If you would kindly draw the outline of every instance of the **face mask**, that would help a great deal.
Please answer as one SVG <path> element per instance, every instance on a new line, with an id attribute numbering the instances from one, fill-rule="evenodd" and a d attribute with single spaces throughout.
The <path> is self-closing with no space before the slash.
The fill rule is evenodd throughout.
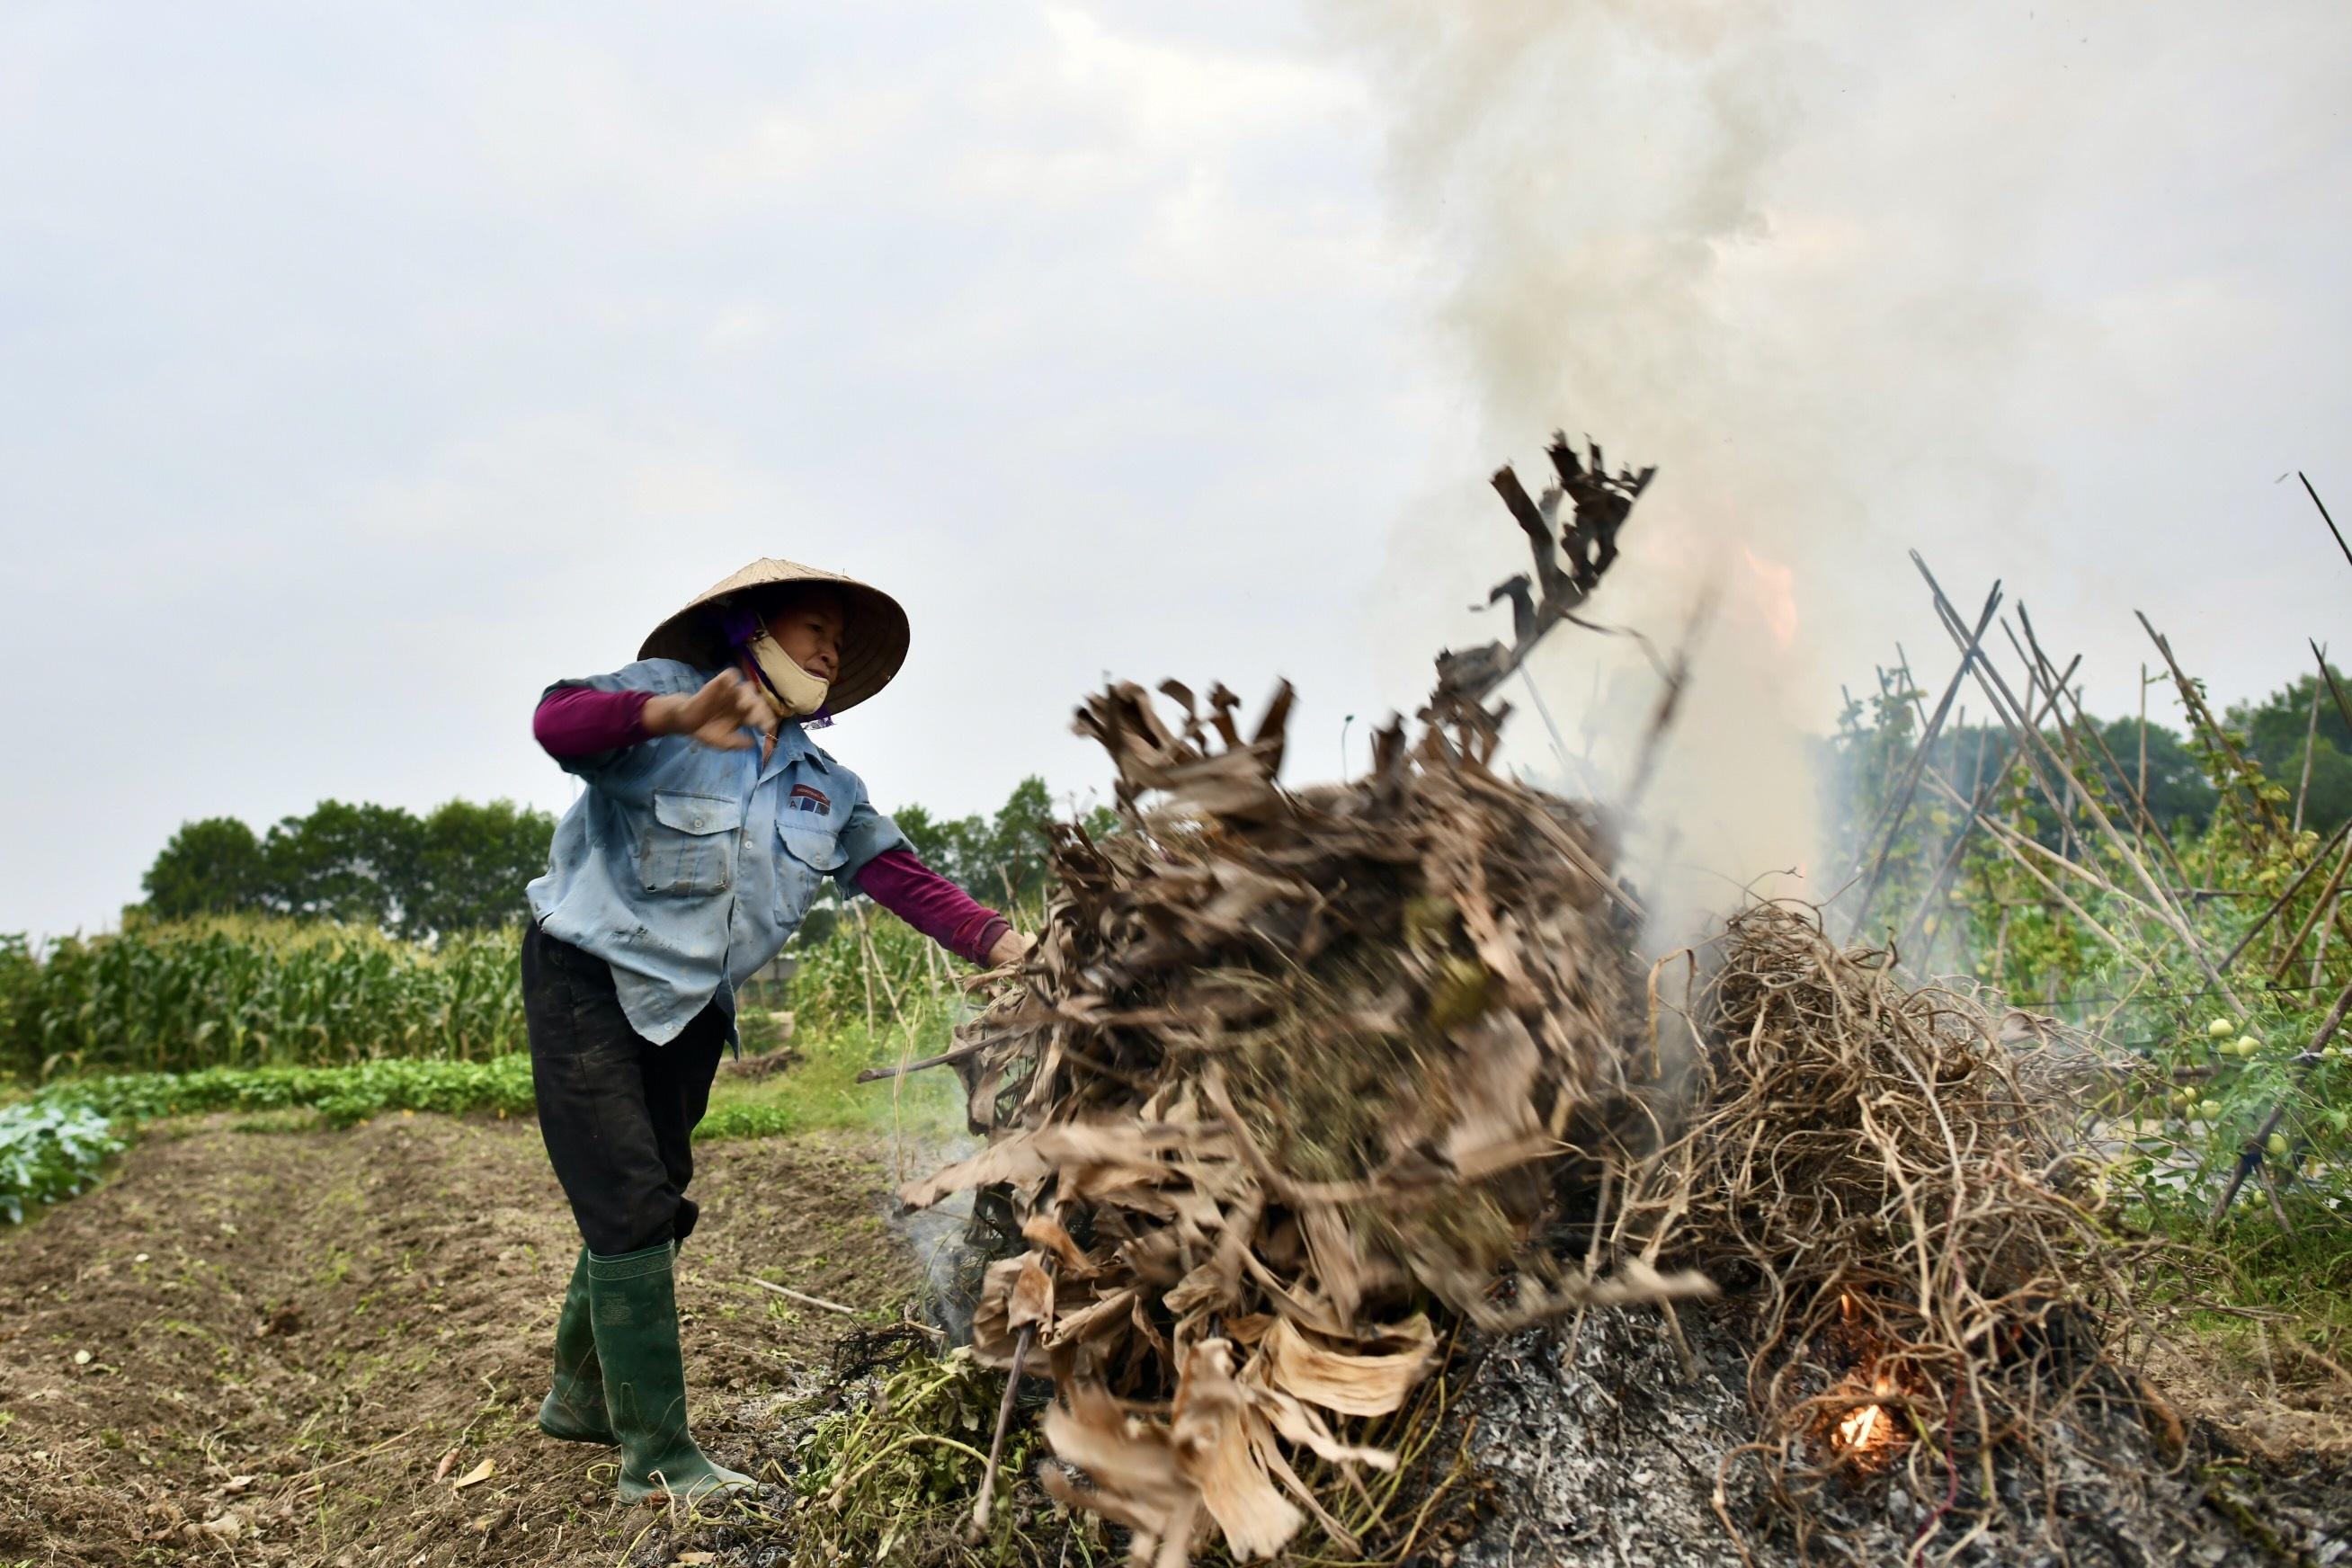
<path id="1" fill-rule="evenodd" d="M 824 706 L 830 684 L 807 673 L 763 629 L 745 645 L 761 677 L 762 695 L 781 717 L 800 717 L 815 713 Z"/>

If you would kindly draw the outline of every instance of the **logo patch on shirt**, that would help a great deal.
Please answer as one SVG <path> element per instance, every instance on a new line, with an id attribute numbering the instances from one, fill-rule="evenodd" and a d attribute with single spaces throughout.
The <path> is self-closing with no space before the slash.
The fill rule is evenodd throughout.
<path id="1" fill-rule="evenodd" d="M 796 784 L 789 790 L 788 809 L 830 816 L 830 799 L 821 791 L 809 784 Z"/>

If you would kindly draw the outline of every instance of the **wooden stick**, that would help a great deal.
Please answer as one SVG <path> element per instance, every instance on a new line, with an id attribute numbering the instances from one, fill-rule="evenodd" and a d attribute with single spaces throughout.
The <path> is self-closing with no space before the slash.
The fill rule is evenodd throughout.
<path id="1" fill-rule="evenodd" d="M 2211 963 L 2203 944 L 2184 915 L 2175 908 L 2143 860 L 2114 826 L 2095 797 L 2085 791 L 2081 793 L 2084 807 L 2165 915 L 2169 925 L 2196 959 L 2216 989 L 2242 1015 L 2246 1010 Z M 1998 708 L 2004 700 L 2021 715 L 2026 710 L 2017 704 L 1999 671 L 1987 661 L 1977 661 L 1980 681 Z M 1930 587 L 1948 635 L 1956 632 L 1957 617 L 1950 604 L 1916 551 L 1911 556 Z M 2065 767 L 2033 726 L 2019 726 L 2019 745 L 2042 748 L 2053 766 Z M 2044 790 L 2056 805 L 2055 792 Z"/>
<path id="2" fill-rule="evenodd" d="M 2145 781 L 2145 732 L 2143 728 L 2140 782 L 2137 788 L 2126 785 L 2132 793 L 2132 803 L 2142 823 L 2135 834 L 2143 840 L 2141 853 L 2145 854 L 2145 837 L 2152 831 L 2165 858 L 2184 883 L 2189 879 L 2168 837 L 2147 803 Z M 2088 732 L 2107 763 L 2120 780 L 2124 769 L 2084 709 L 2079 698 L 2068 691 L 2076 717 L 2076 733 Z M 2035 656 L 2046 666 L 2050 661 L 2036 637 L 2024 607 L 2021 603 L 2019 616 Z"/>
<path id="3" fill-rule="evenodd" d="M 898 1066 L 863 1069 L 856 1076 L 855 1081 L 860 1083 L 877 1081 L 960 1061 L 979 1053 L 991 1041 L 976 1040 L 940 1054 Z"/>
<path id="4" fill-rule="evenodd" d="M 1988 819 L 1985 825 L 2022 869 L 2053 896 L 2063 906 L 2114 948 L 2120 956 L 2144 974 L 2151 973 L 2149 966 L 2135 955 L 2124 942 L 2094 918 L 2010 843 L 2012 834 Z"/>
<path id="5" fill-rule="evenodd" d="M 2307 727 L 2305 750 L 2292 824 L 2292 831 L 2298 835 L 2302 830 L 2309 784 L 2311 777 L 2319 706 L 2320 687 L 2315 682 Z"/>
<path id="6" fill-rule="evenodd" d="M 2259 771 L 2242 755 L 2174 657 L 2168 640 L 2157 632 L 2143 612 L 2135 611 L 2135 616 L 2150 637 L 2173 676 L 2176 687 L 2193 721 L 2201 725 L 2231 764 L 2243 784 L 2250 784 Z M 2275 835 L 2284 827 L 2271 804 L 2263 798 L 2259 787 L 2249 787 L 2246 791 L 2264 826 Z"/>
<path id="7" fill-rule="evenodd" d="M 2080 781 L 2079 745 L 2055 700 L 2063 693 L 2053 691 L 2048 708 L 2067 753 L 2062 761 L 2052 752 L 2066 796 L 2060 817 L 2061 848 L 2070 857 L 2079 856 L 2074 805 L 2076 798 L 2085 792 Z M 2028 703 L 2034 702 L 2039 683 L 2046 678 L 2046 664 L 2036 656 L 2030 656 L 2005 618 L 2001 629 L 2028 671 Z"/>
<path id="8" fill-rule="evenodd" d="M 2307 989 L 2315 991 L 2321 985 L 2326 950 L 2333 929 L 2333 921 L 2320 922 L 2318 930 L 2319 938 L 2309 973 Z"/>
<path id="9" fill-rule="evenodd" d="M 2352 729 L 2352 705 L 2347 705 L 2347 700 L 2326 658 L 2324 648 L 2314 640 L 2309 640 L 2320 670 L 2326 680 L 2336 708 L 2348 729 Z"/>
<path id="10" fill-rule="evenodd" d="M 2288 1106 L 2284 1097 L 2274 1104 L 2268 1117 L 2242 1150 L 2235 1172 L 2209 1215 L 2209 1228 L 2218 1226 L 2249 1176 L 2263 1164 L 2268 1139 L 2278 1129 Z M 2306 1077 L 2321 1058 L 2321 1054 L 2352 1008 L 2352 984 L 2347 984 L 2332 1006 L 2310 1045 L 2297 1060 L 2298 1082 Z"/>
<path id="11" fill-rule="evenodd" d="M 1897 945 L 1899 951 L 1908 950 L 1911 931 L 1917 929 L 1955 877 L 1970 834 L 1974 831 L 2009 768 L 2006 758 L 1992 777 L 1983 775 L 1980 741 L 1977 784 L 1971 794 L 1969 814 L 1948 849 L 1942 868 L 1906 921 Z M 2078 654 L 2060 681 L 2062 687 L 2081 661 Z M 2048 710 L 2046 706 L 2036 710 L 2033 721 L 2038 723 Z"/>
<path id="12" fill-rule="evenodd" d="M 2040 761 L 2026 735 L 2032 726 L 2026 721 L 2029 713 L 2042 708 L 2038 700 L 2032 707 L 2019 702 L 2006 680 L 1990 660 L 1979 658 L 1972 666 L 1979 682 L 2005 727 L 2009 730 L 2016 754 L 2022 758 L 2054 816 L 2063 820 L 2068 816 L 2060 793 L 2044 773 Z M 1964 631 L 1956 611 L 1916 550 L 1910 556 L 1929 586 L 1938 618 L 1956 646 L 1965 642 Z"/>
<path id="13" fill-rule="evenodd" d="M 790 1288 L 754 1278 L 746 1278 L 742 1283 L 783 1296 L 798 1302 L 855 1319 L 860 1316 L 858 1310 Z"/>
<path id="14" fill-rule="evenodd" d="M 2270 982 L 2273 986 L 2280 983 L 2300 952 L 2311 931 L 2328 911 L 2330 901 L 2342 884 L 2347 868 L 2352 867 L 2352 843 L 2347 843 L 2345 854 L 2339 858 L 2327 883 L 2324 887 L 2311 911 L 2297 928 L 2292 939 L 2286 943 L 2284 952 L 2270 972 Z"/>
<path id="15" fill-rule="evenodd" d="M 2297 478 L 2318 510 L 2330 532 L 2345 554 L 2348 563 L 2352 563 L 2352 546 L 2347 546 L 2344 536 L 2336 528 L 2327 510 L 2306 477 L 2301 470 L 2297 470 Z"/>
<path id="16" fill-rule="evenodd" d="M 2144 802 L 2147 794 L 2147 691 L 2148 684 L 2147 667 L 2144 661 L 2140 664 L 2140 680 L 2138 730 L 2137 792 Z"/>
<path id="17" fill-rule="evenodd" d="M 2274 917 L 2284 909 L 2309 879 L 2326 863 L 2326 850 L 2352 832 L 2352 819 L 2336 829 L 2284 892 L 2278 896 L 2241 938 L 2239 942 L 2220 963 L 2219 967 L 2226 973 Z"/>
<path id="18" fill-rule="evenodd" d="M 1902 780 L 1882 816 L 1885 830 L 1855 909 L 1848 933 L 1849 942 L 1859 932 L 1882 880 L 1893 847 L 1916 791 L 1920 774 L 1981 645 L 1982 638 L 1997 613 L 2002 591 L 1998 579 L 1990 590 L 1975 629 L 1962 647 L 1960 661 L 1923 731 Z"/>
<path id="19" fill-rule="evenodd" d="M 966 1541 L 976 1546 L 988 1529 L 993 1500 L 993 1488 L 1024 1362 L 1035 1332 L 1034 1324 L 1024 1325 L 1017 1336 L 988 1455 Z"/>

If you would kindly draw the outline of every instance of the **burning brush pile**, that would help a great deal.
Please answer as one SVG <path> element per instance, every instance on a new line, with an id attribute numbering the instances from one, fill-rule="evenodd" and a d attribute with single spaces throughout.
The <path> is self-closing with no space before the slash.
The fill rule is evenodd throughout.
<path id="1" fill-rule="evenodd" d="M 1496 686 L 1591 592 L 1648 473 L 1618 473 L 1556 441 L 1558 484 L 1532 501 L 1506 469 L 1495 483 L 1530 541 L 1536 572 L 1496 589 L 1514 604 L 1517 640 L 1446 656 L 1416 732 L 1392 721 L 1361 779 L 1294 791 L 1280 784 L 1288 688 L 1247 729 L 1232 692 L 1111 686 L 1077 715 L 1116 768 L 1120 830 L 1055 829 L 1054 893 L 1035 951 L 946 1058 L 963 1078 L 979 1153 L 901 1191 L 912 1208 L 971 1190 L 1005 1243 L 982 1279 L 970 1355 L 1008 1373 L 969 1539 L 1007 1552 L 997 1477 L 1023 1378 L 1049 1380 L 1037 1483 L 1073 1513 L 1125 1527 L 1133 1562 L 1173 1566 L 1214 1547 L 1241 1561 L 1317 1544 L 1325 1561 L 1397 1562 L 1423 1544 L 1438 1476 L 1426 1464 L 1396 1526 L 1400 1450 L 1427 1457 L 1459 1380 L 1439 1374 L 1459 1344 L 1473 1365 L 1527 1365 L 1513 1331 L 1573 1312 L 1562 1367 L 1592 1310 L 1632 1307 L 1698 1376 L 1701 1328 L 1747 1364 L 1744 1429 L 1685 1435 L 1706 1453 L 1713 1518 L 1745 1552 L 1759 1528 L 1804 1555 L 1837 1490 L 1906 1484 L 1926 1523 L 1892 1547 L 1956 1552 L 2004 1520 L 2059 1518 L 2054 1488 L 2021 1485 L 2089 1392 L 2139 1405 L 2108 1351 L 2139 1255 L 2112 1244 L 2046 1104 L 2022 1089 L 1993 1021 L 1968 997 L 1900 986 L 1885 955 L 1839 947 L 1805 910 L 1750 908 L 1695 958 L 1687 1011 L 1696 1069 L 1666 1084 L 1657 1042 L 1672 1018 L 1633 953 L 1642 917 L 1595 814 L 1497 773 Z M 863 1479 L 923 1444 L 981 1459 L 964 1436 L 908 1436 L 842 1470 Z M 1672 1391 L 1602 1392 L 1611 1409 L 1667 1405 Z M 1736 1310 L 1674 1307 L 1720 1288 L 1746 1296 Z"/>
<path id="2" fill-rule="evenodd" d="M 1435 1363 L 1443 1322 L 1501 1331 L 1570 1306 L 1706 1292 L 1698 1276 L 1665 1277 L 1638 1258 L 1599 1279 L 1534 1245 L 1552 1212 L 1564 1149 L 1587 1152 L 1585 1175 L 1629 1153 L 1645 1128 L 1642 986 L 1630 964 L 1632 906 L 1588 815 L 1490 773 L 1473 733 L 1384 731 L 1368 778 L 1293 794 L 1278 786 L 1286 690 L 1244 740 L 1230 693 L 1168 688 L 1173 717 L 1137 687 L 1119 685 L 1090 701 L 1080 721 L 1112 756 L 1127 828 L 1098 841 L 1064 827 L 1054 858 L 1060 886 L 1024 981 L 966 1029 L 960 1053 L 981 1153 L 902 1192 L 919 1208 L 958 1190 L 1003 1184 L 1028 1248 L 990 1268 L 974 1320 L 974 1352 L 988 1365 L 1049 1374 L 1059 1396 L 1043 1420 L 1052 1494 L 1130 1528 L 1138 1562 L 1180 1563 L 1213 1531 L 1239 1558 L 1274 1553 L 1312 1520 L 1337 1542 L 1351 1537 L 1298 1474 L 1309 1460 L 1384 1470 L 1393 1456 L 1344 1437 L 1345 1423 L 1397 1411 Z"/>

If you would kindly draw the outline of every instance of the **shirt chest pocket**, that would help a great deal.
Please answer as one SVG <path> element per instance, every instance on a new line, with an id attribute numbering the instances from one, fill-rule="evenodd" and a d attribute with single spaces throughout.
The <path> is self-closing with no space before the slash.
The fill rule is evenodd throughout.
<path id="1" fill-rule="evenodd" d="M 784 920 L 794 923 L 804 914 L 824 879 L 843 865 L 846 854 L 830 825 L 819 826 L 789 814 L 779 816 L 778 830 L 782 853 L 779 859 L 779 889 Z"/>
<path id="2" fill-rule="evenodd" d="M 646 893 L 689 896 L 715 894 L 730 889 L 735 881 L 735 860 L 743 812 L 739 802 L 729 797 L 660 790 L 654 794 L 651 818 L 643 830 L 636 859 L 641 885 Z"/>

